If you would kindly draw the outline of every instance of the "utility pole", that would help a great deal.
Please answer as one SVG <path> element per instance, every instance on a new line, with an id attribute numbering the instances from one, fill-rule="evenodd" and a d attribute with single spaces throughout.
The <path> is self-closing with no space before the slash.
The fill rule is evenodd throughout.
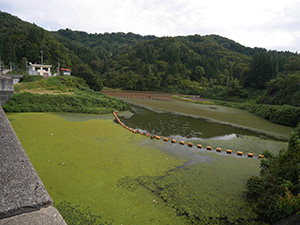
<path id="1" fill-rule="evenodd" d="M 60 76 L 60 62 L 58 62 L 57 72 L 57 76 Z"/>
<path id="2" fill-rule="evenodd" d="M 0 77 L 2 75 L 2 71 L 1 62 L 1 56 L 0 58 Z"/>
<path id="3" fill-rule="evenodd" d="M 12 62 L 10 62 L 10 73 L 12 73 Z"/>
<path id="4" fill-rule="evenodd" d="M 41 50 L 41 65 L 43 65 L 43 50 Z"/>

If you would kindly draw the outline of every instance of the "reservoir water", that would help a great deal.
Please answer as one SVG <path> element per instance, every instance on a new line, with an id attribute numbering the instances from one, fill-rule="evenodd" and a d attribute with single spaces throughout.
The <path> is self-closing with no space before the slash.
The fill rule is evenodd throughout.
<path id="1" fill-rule="evenodd" d="M 260 137 L 264 139 L 273 139 L 273 138 L 260 133 L 224 124 L 212 122 L 208 120 L 200 118 L 195 118 L 187 116 L 180 115 L 172 113 L 160 113 L 156 112 L 134 105 L 129 105 L 129 111 L 133 114 L 129 117 L 125 116 L 120 116 L 121 121 L 131 128 L 135 129 L 155 135 L 163 136 L 168 137 L 172 137 L 194 139 L 192 138 L 200 139 L 204 139 L 227 140 L 241 136 L 245 135 L 250 136 Z"/>

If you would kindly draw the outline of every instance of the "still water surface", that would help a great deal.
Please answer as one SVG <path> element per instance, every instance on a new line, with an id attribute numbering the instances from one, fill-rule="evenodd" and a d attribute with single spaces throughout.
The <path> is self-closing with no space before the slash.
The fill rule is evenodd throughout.
<path id="1" fill-rule="evenodd" d="M 170 113 L 159 113 L 140 107 L 133 105 L 129 105 L 129 110 L 132 114 L 132 117 L 119 116 L 122 122 L 133 129 L 137 129 L 141 131 L 151 133 L 149 134 L 170 137 L 179 137 L 191 139 L 191 138 L 204 139 L 219 139 L 226 140 L 238 137 L 243 135 L 260 137 L 266 139 L 273 139 L 265 135 L 244 129 L 235 127 L 228 125 L 217 123 L 212 122 L 205 119 L 200 118 L 196 118 Z"/>

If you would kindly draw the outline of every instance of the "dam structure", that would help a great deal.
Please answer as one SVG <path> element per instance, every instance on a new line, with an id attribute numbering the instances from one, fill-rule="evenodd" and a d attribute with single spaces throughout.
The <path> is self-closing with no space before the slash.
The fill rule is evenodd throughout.
<path id="1" fill-rule="evenodd" d="M 0 225 L 15 225 L 19 224 L 26 225 L 39 224 L 48 225 L 52 224 L 63 225 L 67 224 L 54 206 L 51 198 L 41 180 L 38 174 L 31 163 L 14 130 L 13 129 L 2 107 L 13 95 L 14 89 L 13 85 L 14 83 L 12 78 L 0 76 L 0 159 Z"/>

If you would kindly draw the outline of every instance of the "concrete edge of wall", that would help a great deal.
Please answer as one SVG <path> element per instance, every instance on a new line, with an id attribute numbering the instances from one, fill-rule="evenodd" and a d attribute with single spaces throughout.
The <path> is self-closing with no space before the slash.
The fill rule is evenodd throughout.
<path id="1" fill-rule="evenodd" d="M 59 213 L 53 206 L 53 202 L 41 180 L 30 161 L 7 117 L 1 106 L 0 107 L 0 186 L 0 225 L 5 224 L 20 224 L 20 219 L 22 220 L 22 224 L 66 224 L 65 222 Z"/>

